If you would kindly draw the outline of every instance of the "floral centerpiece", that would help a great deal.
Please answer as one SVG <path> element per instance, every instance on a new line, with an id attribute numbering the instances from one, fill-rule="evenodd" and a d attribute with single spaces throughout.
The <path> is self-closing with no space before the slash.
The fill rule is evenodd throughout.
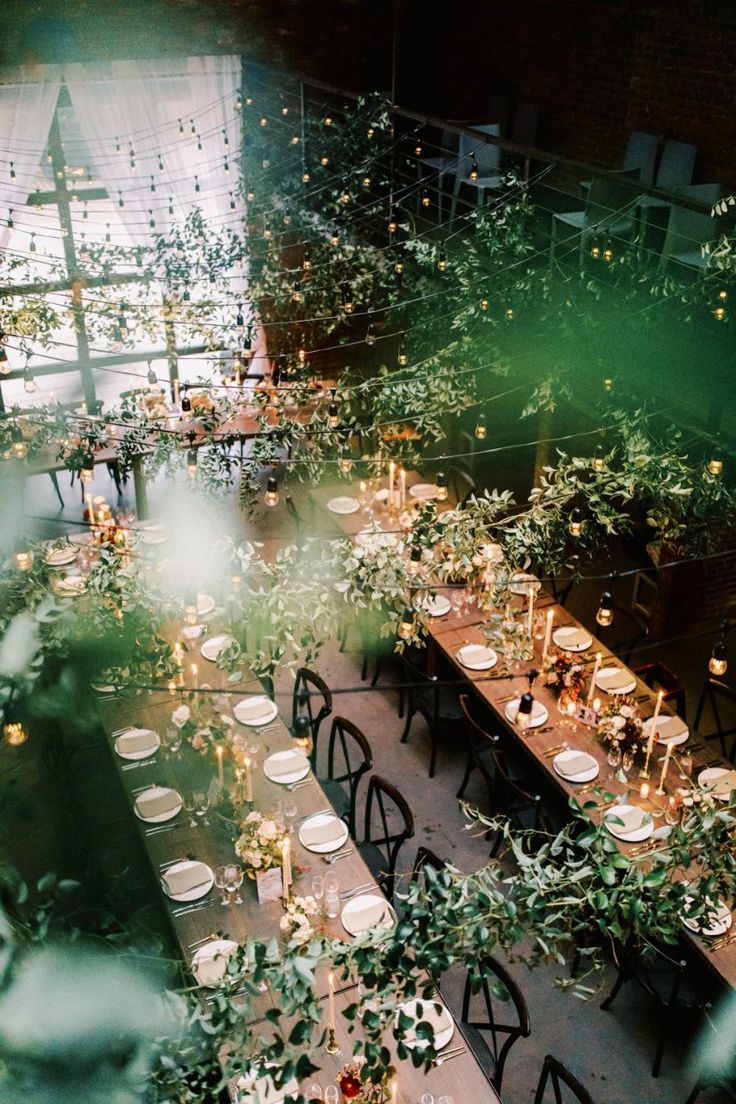
<path id="1" fill-rule="evenodd" d="M 307 943 L 312 937 L 314 933 L 314 918 L 320 915 L 320 907 L 313 896 L 302 897 L 297 895 L 286 902 L 284 915 L 280 918 L 280 927 L 281 931 L 288 934 L 291 941 L 299 945 Z"/>
<path id="2" fill-rule="evenodd" d="M 634 754 L 644 743 L 642 720 L 639 716 L 637 707 L 633 698 L 628 696 L 621 696 L 607 703 L 601 713 L 598 728 L 598 732 L 606 743 L 616 746 L 622 753 L 627 752 Z"/>
<path id="3" fill-rule="evenodd" d="M 384 1104 L 389 1100 L 390 1092 L 387 1082 L 389 1078 L 385 1077 L 379 1082 L 375 1083 L 362 1080 L 364 1075 L 362 1068 L 364 1061 L 358 1060 L 345 1064 L 337 1075 L 336 1080 L 341 1093 L 346 1100 L 355 1100 L 357 1104 Z"/>
<path id="4" fill-rule="evenodd" d="M 580 696 L 585 684 L 585 672 L 583 666 L 579 660 L 568 653 L 562 652 L 556 654 L 549 653 L 544 663 L 543 668 L 546 684 L 548 686 L 559 694 L 565 691 L 572 700 L 576 701 Z"/>
<path id="5" fill-rule="evenodd" d="M 172 722 L 181 732 L 184 739 L 201 755 L 214 755 L 216 746 L 232 746 L 235 721 L 226 714 L 218 712 L 215 704 L 208 700 L 202 701 L 199 695 L 193 694 L 190 698 L 191 705 L 182 704 L 172 712 Z"/>
<path id="6" fill-rule="evenodd" d="M 235 843 L 235 853 L 255 874 L 276 867 L 281 867 L 283 858 L 282 845 L 288 833 L 285 827 L 272 818 L 258 811 L 254 810 L 249 812 L 240 826 L 240 834 Z"/>

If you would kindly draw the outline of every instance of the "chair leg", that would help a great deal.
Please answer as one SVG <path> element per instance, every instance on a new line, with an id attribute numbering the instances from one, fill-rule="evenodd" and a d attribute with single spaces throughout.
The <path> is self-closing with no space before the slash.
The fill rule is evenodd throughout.
<path id="1" fill-rule="evenodd" d="M 410 729 L 413 718 L 415 714 L 415 710 L 410 706 L 407 712 L 407 717 L 406 722 L 400 741 L 402 743 L 406 743 L 408 739 Z"/>
<path id="2" fill-rule="evenodd" d="M 472 773 L 475 767 L 475 756 L 474 749 L 471 748 L 467 757 L 464 776 L 460 787 L 456 795 L 457 799 L 461 799 L 464 793 Z"/>
<path id="3" fill-rule="evenodd" d="M 60 507 L 63 508 L 65 504 L 61 493 L 56 472 L 52 471 L 48 473 L 52 482 L 55 492 L 60 504 Z"/>
<path id="4" fill-rule="evenodd" d="M 600 1006 L 601 1010 L 609 1010 L 613 1002 L 618 994 L 626 979 L 626 968 L 622 965 L 621 969 L 620 969 L 615 983 L 608 997 L 606 997 Z"/>
<path id="5" fill-rule="evenodd" d="M 438 749 L 437 742 L 433 731 L 430 727 L 430 735 L 432 743 L 432 751 L 430 761 L 429 775 L 430 779 L 435 776 L 437 753 Z"/>
<path id="6" fill-rule="evenodd" d="M 376 687 L 382 667 L 382 661 L 380 657 L 376 661 L 376 665 L 374 674 L 370 684 L 372 687 Z"/>
<path id="7" fill-rule="evenodd" d="M 453 190 L 453 196 L 451 204 L 450 223 L 454 221 L 455 218 L 457 202 L 460 190 L 461 182 L 460 177 L 456 175 Z"/>

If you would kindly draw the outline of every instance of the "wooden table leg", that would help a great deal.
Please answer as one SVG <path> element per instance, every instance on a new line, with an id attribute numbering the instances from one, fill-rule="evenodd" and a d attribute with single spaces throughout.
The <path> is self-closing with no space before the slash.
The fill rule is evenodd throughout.
<path id="1" fill-rule="evenodd" d="M 132 461 L 132 470 L 134 482 L 136 510 L 138 520 L 146 520 L 149 516 L 147 492 L 146 479 L 143 470 L 143 460 L 142 456 L 135 456 Z"/>

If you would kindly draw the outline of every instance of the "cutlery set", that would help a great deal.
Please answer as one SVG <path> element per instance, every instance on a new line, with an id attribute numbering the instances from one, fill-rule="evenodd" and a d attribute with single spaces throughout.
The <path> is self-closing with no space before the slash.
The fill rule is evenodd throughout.
<path id="1" fill-rule="evenodd" d="M 332 814 L 333 812 L 332 808 L 322 808 L 324 809 L 317 810 L 313 812 L 310 812 L 298 818 L 298 822 L 301 823 L 311 818 L 316 816 L 323 815 Z"/>
<path id="2" fill-rule="evenodd" d="M 149 828 L 144 833 L 146 837 L 160 834 L 184 827 L 182 822 L 177 823 L 169 823 L 163 824 Z"/>
<path id="3" fill-rule="evenodd" d="M 658 851 L 667 849 L 666 840 L 658 838 L 646 842 L 633 848 L 629 853 L 630 857 L 638 857 Z"/>
<path id="4" fill-rule="evenodd" d="M 226 937 L 219 933 L 211 933 L 189 944 L 188 950 L 193 951 L 210 941 Z"/>
<path id="5" fill-rule="evenodd" d="M 552 747 L 548 749 L 543 752 L 543 758 L 552 758 L 556 755 L 565 750 L 567 750 L 568 746 L 565 742 Z"/>
<path id="6" fill-rule="evenodd" d="M 714 952 L 723 949 L 736 941 L 736 933 L 729 931 L 729 932 L 714 940 L 709 945 L 709 951 Z"/>
<path id="7" fill-rule="evenodd" d="M 554 730 L 554 725 L 545 725 L 547 726 L 532 728 L 527 728 L 524 733 L 525 738 L 530 738 L 534 736 L 544 734 Z"/>
<path id="8" fill-rule="evenodd" d="M 464 1046 L 457 1046 L 453 1047 L 449 1047 L 439 1053 L 432 1063 L 433 1067 L 441 1066 L 445 1062 L 464 1054 L 468 1049 Z"/>
<path id="9" fill-rule="evenodd" d="M 127 763 L 120 767 L 121 771 L 126 772 L 142 767 L 148 767 L 156 764 L 155 756 L 154 758 Z"/>
<path id="10" fill-rule="evenodd" d="M 354 848 L 351 847 L 346 849 L 332 853 L 323 857 L 323 861 L 327 864 L 330 865 L 336 862 L 340 859 L 348 856 L 354 853 Z"/>
<path id="11" fill-rule="evenodd" d="M 377 890 L 378 888 L 374 882 L 368 882 L 361 885 L 352 888 L 352 889 L 340 892 L 339 896 L 341 900 L 346 901 L 354 897 L 373 889 Z"/>
<path id="12" fill-rule="evenodd" d="M 210 908 L 217 904 L 217 899 L 205 899 L 177 909 L 173 910 L 172 915 L 177 918 L 183 916 Z"/>
<path id="13" fill-rule="evenodd" d="M 292 792 L 299 790 L 314 783 L 315 779 L 313 778 L 307 778 L 297 782 L 291 783 L 286 786 L 287 791 Z"/>

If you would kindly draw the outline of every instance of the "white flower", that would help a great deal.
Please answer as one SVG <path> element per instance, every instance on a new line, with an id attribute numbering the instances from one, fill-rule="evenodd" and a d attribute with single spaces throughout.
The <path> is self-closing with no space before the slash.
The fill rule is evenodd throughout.
<path id="1" fill-rule="evenodd" d="M 277 836 L 277 826 L 273 820 L 264 820 L 259 829 L 259 838 L 265 842 L 275 840 Z"/>
<path id="2" fill-rule="evenodd" d="M 633 706 L 622 705 L 619 711 L 621 716 L 628 718 L 632 716 L 634 712 Z"/>
<path id="3" fill-rule="evenodd" d="M 191 712 L 188 706 L 183 704 L 172 713 L 172 721 L 177 728 L 181 729 L 189 720 L 191 716 Z"/>
<path id="4" fill-rule="evenodd" d="M 612 727 L 615 732 L 617 732 L 623 729 L 626 723 L 626 719 L 620 715 L 617 715 L 612 718 Z"/>

